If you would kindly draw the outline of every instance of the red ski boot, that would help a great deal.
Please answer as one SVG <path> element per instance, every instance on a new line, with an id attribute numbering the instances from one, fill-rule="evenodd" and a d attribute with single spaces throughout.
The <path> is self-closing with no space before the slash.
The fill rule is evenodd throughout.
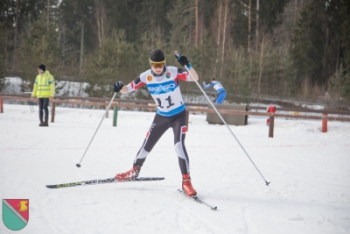
<path id="1" fill-rule="evenodd" d="M 182 187 L 183 191 L 187 194 L 186 195 L 190 196 L 194 196 L 198 193 L 196 191 L 192 186 L 191 179 L 189 174 L 183 174 L 182 176 L 183 178 Z"/>
<path id="2" fill-rule="evenodd" d="M 115 180 L 120 181 L 126 181 L 136 179 L 134 178 L 138 177 L 139 173 L 141 168 L 139 167 L 135 167 L 135 165 L 132 169 L 126 172 L 117 174 L 115 177 Z"/>

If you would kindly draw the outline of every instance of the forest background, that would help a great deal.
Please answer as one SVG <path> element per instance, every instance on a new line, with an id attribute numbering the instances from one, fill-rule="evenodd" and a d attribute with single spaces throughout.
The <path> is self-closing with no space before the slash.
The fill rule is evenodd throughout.
<path id="1" fill-rule="evenodd" d="M 172 53 L 176 50 L 187 56 L 203 81 L 209 82 L 210 76 L 215 76 L 224 86 L 228 92 L 227 101 L 258 101 L 263 94 L 282 98 L 302 98 L 316 100 L 320 97 L 338 102 L 350 102 L 350 0 L 174 0 L 76 0 L 1 0 L 0 7 L 0 93 L 6 84 L 4 77 L 11 72 L 17 72 L 27 86 L 22 89 L 30 90 L 36 76 L 38 64 L 44 63 L 57 80 L 68 79 L 89 83 L 84 91 L 91 96 L 106 97 L 111 96 L 113 82 L 120 80 L 127 83 L 149 68 L 148 55 L 153 48 L 160 48 L 165 52 L 168 65 L 179 66 Z M 198 91 L 195 84 L 186 82 L 181 84 L 181 90 L 188 93 Z M 144 92 L 139 92 L 136 98 L 146 99 L 151 98 Z"/>

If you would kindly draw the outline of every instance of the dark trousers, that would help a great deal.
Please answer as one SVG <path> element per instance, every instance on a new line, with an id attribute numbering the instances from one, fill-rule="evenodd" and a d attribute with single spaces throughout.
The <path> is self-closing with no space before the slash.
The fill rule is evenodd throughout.
<path id="1" fill-rule="evenodd" d="M 49 98 L 39 98 L 38 100 L 39 110 L 39 114 L 40 118 L 42 118 L 45 111 L 45 119 L 48 118 L 49 114 L 48 112 Z"/>
<path id="2" fill-rule="evenodd" d="M 187 121 L 186 110 L 174 116 L 166 117 L 156 114 L 149 130 L 146 135 L 144 142 L 136 157 L 134 162 L 134 166 L 141 167 L 146 159 L 146 158 L 149 153 L 153 148 L 163 134 L 170 128 L 172 128 L 174 135 L 174 144 L 175 150 L 178 156 L 180 169 L 182 174 L 187 174 L 190 172 L 189 165 L 189 160 L 186 149 L 185 144 L 185 137 L 187 130 Z"/>

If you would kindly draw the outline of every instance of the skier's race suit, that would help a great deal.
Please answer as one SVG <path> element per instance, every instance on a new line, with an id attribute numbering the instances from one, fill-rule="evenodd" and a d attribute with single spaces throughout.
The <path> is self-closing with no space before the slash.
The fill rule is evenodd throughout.
<path id="1" fill-rule="evenodd" d="M 216 95 L 215 103 L 218 104 L 222 104 L 226 96 L 226 92 L 221 83 L 215 80 L 216 81 L 211 81 L 211 83 L 207 85 L 204 82 L 204 88 L 209 89 L 211 87 L 213 87 L 216 91 L 217 92 Z"/>
<path id="2" fill-rule="evenodd" d="M 146 137 L 134 161 L 134 167 L 141 167 L 146 159 L 147 156 L 160 138 L 169 128 L 173 128 L 174 138 L 174 147 L 179 159 L 179 165 L 182 174 L 190 174 L 189 161 L 184 142 L 187 129 L 186 108 L 181 93 L 179 85 L 179 80 L 187 81 L 191 81 L 189 73 L 179 68 L 171 66 L 165 66 L 162 75 L 155 75 L 151 69 L 144 72 L 137 78 L 127 85 L 128 91 L 129 92 L 136 90 L 145 85 L 156 103 L 157 107 L 156 114 L 152 123 L 146 135 Z"/>

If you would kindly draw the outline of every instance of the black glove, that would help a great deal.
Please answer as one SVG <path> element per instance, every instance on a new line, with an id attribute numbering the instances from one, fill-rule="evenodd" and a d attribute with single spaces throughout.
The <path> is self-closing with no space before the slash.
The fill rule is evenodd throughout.
<path id="1" fill-rule="evenodd" d="M 182 55 L 181 55 L 178 57 L 178 61 L 181 65 L 185 67 L 186 65 L 188 69 L 191 69 L 191 63 L 190 65 L 189 61 L 186 56 Z"/>
<path id="2" fill-rule="evenodd" d="M 115 83 L 113 87 L 114 91 L 116 92 L 120 92 L 120 91 L 123 87 L 124 86 L 122 82 L 120 81 L 119 81 Z"/>

